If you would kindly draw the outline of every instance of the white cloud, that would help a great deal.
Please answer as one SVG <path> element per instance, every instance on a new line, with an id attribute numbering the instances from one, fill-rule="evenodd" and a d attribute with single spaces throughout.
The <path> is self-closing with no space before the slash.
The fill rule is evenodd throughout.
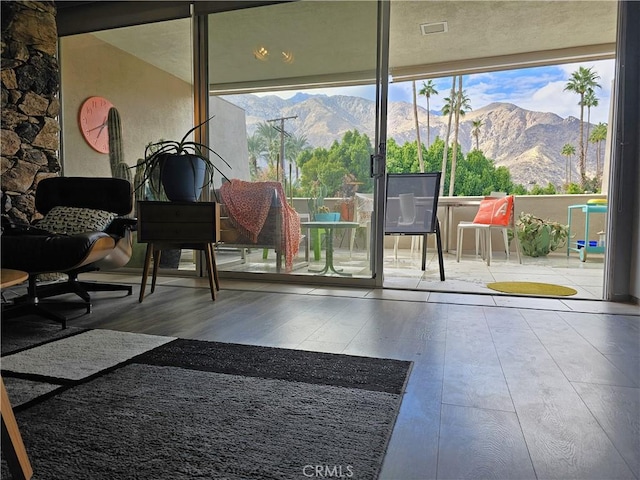
<path id="1" fill-rule="evenodd" d="M 489 72 L 471 75 L 465 88 L 470 99 L 473 108 L 477 109 L 493 102 L 508 102 L 529 110 L 535 111 L 552 112 L 564 118 L 571 116 L 578 118 L 580 113 L 578 95 L 563 90 L 571 74 L 580 66 L 593 67 L 601 78 L 599 82 L 601 86 L 596 92 L 600 105 L 591 109 L 591 123 L 608 122 L 610 97 L 611 97 L 611 82 L 614 75 L 614 60 L 608 60 L 591 62 L 587 64 L 569 64 L 546 68 L 524 69 L 519 71 L 499 72 Z M 443 105 L 446 94 L 441 96 L 434 103 L 439 109 Z"/>
<path id="2" fill-rule="evenodd" d="M 463 84 L 463 89 L 465 90 L 473 109 L 477 109 L 485 106 L 491 103 L 498 102 L 508 102 L 512 103 L 511 96 L 505 92 L 501 91 L 496 91 L 496 84 L 494 83 L 480 82 L 482 83 L 472 84 L 465 88 Z"/>
<path id="3" fill-rule="evenodd" d="M 577 94 L 564 90 L 568 80 L 573 72 L 581 66 L 588 67 L 593 67 L 594 71 L 601 77 L 599 81 L 601 88 L 596 89 L 596 95 L 599 100 L 599 106 L 591 109 L 591 123 L 604 122 L 608 123 L 611 94 L 611 83 L 614 76 L 614 70 L 615 64 L 614 60 L 605 60 L 585 63 L 566 64 L 559 66 L 565 75 L 563 79 L 547 83 L 546 85 L 534 91 L 529 95 L 520 99 L 520 103 L 513 102 L 525 108 L 531 110 L 553 112 L 564 118 L 571 116 L 579 118 L 580 113 L 579 98 Z M 587 113 L 585 110 L 585 121 Z"/>
<path id="4" fill-rule="evenodd" d="M 570 116 L 579 117 L 579 107 L 578 105 L 579 97 L 573 93 L 564 91 L 566 81 L 554 81 L 534 91 L 530 92 L 530 95 L 523 97 L 518 100 L 518 105 L 528 110 L 547 112 L 552 112 L 564 118 Z"/>

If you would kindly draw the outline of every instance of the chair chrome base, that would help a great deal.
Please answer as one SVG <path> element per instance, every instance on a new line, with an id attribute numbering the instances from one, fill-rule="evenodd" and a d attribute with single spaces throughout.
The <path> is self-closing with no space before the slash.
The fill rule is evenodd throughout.
<path id="1" fill-rule="evenodd" d="M 86 313 L 91 313 L 91 302 L 85 300 L 81 301 L 43 301 L 40 296 L 36 285 L 36 275 L 29 276 L 28 294 L 15 298 L 10 304 L 4 304 L 2 310 L 2 319 L 10 319 L 32 314 L 37 315 L 52 320 L 61 324 L 63 329 L 67 327 L 67 317 L 51 310 L 45 307 L 49 305 L 58 307 L 77 308 L 81 307 L 86 309 Z"/>
<path id="2" fill-rule="evenodd" d="M 44 286 L 40 288 L 39 295 L 40 298 L 48 298 L 54 296 L 70 293 L 74 293 L 86 302 L 91 302 L 89 292 L 112 291 L 126 291 L 128 296 L 133 294 L 133 287 L 129 285 L 111 284 L 82 281 L 78 279 L 77 274 L 73 275 L 68 273 L 70 278 L 66 281 Z"/>

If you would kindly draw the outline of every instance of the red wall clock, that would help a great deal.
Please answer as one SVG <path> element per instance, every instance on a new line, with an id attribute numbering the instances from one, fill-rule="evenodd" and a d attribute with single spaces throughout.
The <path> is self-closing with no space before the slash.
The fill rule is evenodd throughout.
<path id="1" fill-rule="evenodd" d="M 84 138 L 91 147 L 98 152 L 103 153 L 109 153 L 109 148 L 107 122 L 108 113 L 113 104 L 105 98 L 97 96 L 93 96 L 84 101 L 80 108 L 78 120 L 81 132 Z"/>

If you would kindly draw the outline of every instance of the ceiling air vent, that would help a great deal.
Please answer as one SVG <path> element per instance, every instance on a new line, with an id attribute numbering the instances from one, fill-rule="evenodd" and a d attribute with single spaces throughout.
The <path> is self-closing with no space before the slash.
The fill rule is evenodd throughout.
<path id="1" fill-rule="evenodd" d="M 443 33 L 448 31 L 448 26 L 446 21 L 442 21 L 444 22 L 440 22 L 421 24 L 420 27 L 422 35 L 426 35 L 438 33 Z"/>

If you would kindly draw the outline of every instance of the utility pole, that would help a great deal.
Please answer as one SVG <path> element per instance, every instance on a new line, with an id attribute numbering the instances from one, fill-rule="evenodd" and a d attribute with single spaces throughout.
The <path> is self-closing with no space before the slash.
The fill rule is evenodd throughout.
<path id="1" fill-rule="evenodd" d="M 272 123 L 274 129 L 280 132 L 280 162 L 279 162 L 282 172 L 283 180 L 285 180 L 285 146 L 284 139 L 285 135 L 290 137 L 290 135 L 287 131 L 286 133 L 284 124 L 285 120 L 294 119 L 298 116 L 291 116 L 287 117 L 283 117 L 274 119 L 267 120 L 267 122 Z M 279 121 L 279 125 L 275 123 Z"/>

